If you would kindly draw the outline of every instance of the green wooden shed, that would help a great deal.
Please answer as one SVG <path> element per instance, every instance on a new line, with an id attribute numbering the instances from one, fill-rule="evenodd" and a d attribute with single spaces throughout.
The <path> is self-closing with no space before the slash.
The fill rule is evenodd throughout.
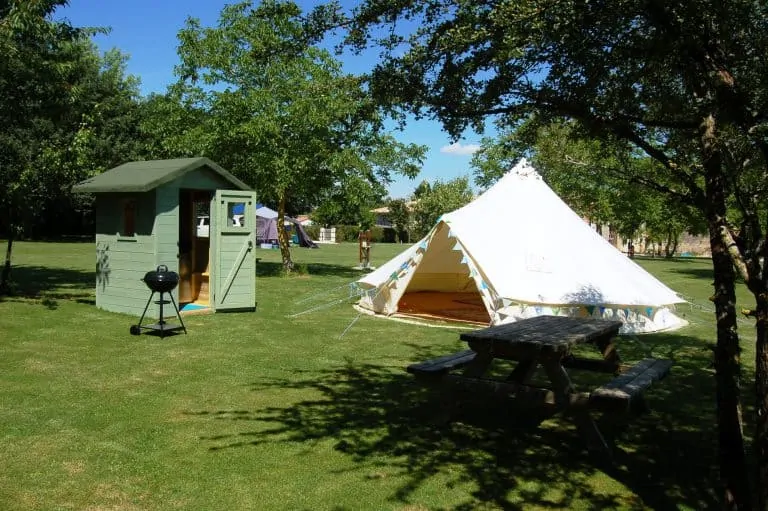
<path id="1" fill-rule="evenodd" d="M 255 268 L 256 196 L 250 188 L 211 160 L 202 157 L 193 158 L 129 162 L 75 185 L 74 192 L 95 193 L 96 253 L 96 305 L 101 309 L 140 316 L 151 293 L 142 280 L 144 274 L 161 264 L 178 273 L 181 281 L 173 293 L 179 305 L 192 304 L 218 311 L 255 310 Z M 160 308 L 154 304 L 147 312 L 147 316 L 158 317 Z"/>

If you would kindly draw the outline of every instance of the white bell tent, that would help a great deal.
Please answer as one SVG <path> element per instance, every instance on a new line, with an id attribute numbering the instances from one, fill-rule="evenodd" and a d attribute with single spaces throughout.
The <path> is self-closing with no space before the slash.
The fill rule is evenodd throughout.
<path id="1" fill-rule="evenodd" d="M 684 300 L 606 241 L 575 213 L 549 188 L 536 171 L 524 160 L 493 186 L 469 204 L 443 216 L 424 238 L 356 283 L 361 295 L 358 305 L 367 311 L 387 315 L 399 314 L 468 321 L 481 324 L 500 324 L 540 315 L 588 316 L 622 320 L 622 333 L 646 333 L 678 328 L 688 323 L 672 313 L 675 304 Z"/>

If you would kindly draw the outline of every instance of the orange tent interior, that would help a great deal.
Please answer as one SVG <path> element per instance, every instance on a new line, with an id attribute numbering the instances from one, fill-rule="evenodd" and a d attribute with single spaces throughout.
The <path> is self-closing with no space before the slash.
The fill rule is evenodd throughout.
<path id="1" fill-rule="evenodd" d="M 420 318 L 449 320 L 487 326 L 490 322 L 490 317 L 478 292 L 417 291 L 405 293 L 398 303 L 398 314 L 408 316 Z"/>

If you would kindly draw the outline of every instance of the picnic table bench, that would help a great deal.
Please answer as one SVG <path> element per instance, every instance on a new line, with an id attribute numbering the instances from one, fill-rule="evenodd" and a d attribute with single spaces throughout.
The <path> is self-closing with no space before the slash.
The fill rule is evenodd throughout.
<path id="1" fill-rule="evenodd" d="M 589 448 L 610 455 L 610 449 L 589 412 L 622 413 L 645 410 L 643 393 L 655 382 L 664 378 L 671 369 L 672 361 L 649 358 L 630 366 L 622 363 L 613 341 L 618 334 L 622 322 L 599 319 L 552 316 L 541 316 L 461 334 L 460 338 L 469 344 L 470 349 L 409 365 L 407 371 L 424 383 L 437 385 L 448 393 L 447 399 L 455 401 L 455 391 L 477 392 L 509 398 L 520 404 L 566 412 L 576 423 Z M 567 369 L 578 369 L 615 374 L 614 378 L 590 392 L 576 392 Z M 516 361 L 514 369 L 503 379 L 489 377 L 491 365 L 495 359 Z M 572 351 L 579 343 L 596 346 L 602 355 L 600 359 L 576 356 Z M 544 385 L 536 385 L 531 380 L 538 367 L 542 367 L 549 381 Z"/>

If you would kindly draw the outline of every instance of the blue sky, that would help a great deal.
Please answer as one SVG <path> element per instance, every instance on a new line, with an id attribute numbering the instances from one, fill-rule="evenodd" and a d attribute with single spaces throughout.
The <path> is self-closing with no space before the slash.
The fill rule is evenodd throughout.
<path id="1" fill-rule="evenodd" d="M 109 34 L 96 36 L 95 42 L 103 52 L 114 47 L 129 55 L 128 72 L 139 77 L 142 84 L 142 93 L 163 92 L 174 79 L 173 68 L 178 61 L 176 36 L 188 16 L 199 18 L 204 26 L 216 25 L 220 9 L 228 2 L 220 0 L 134 0 L 129 2 L 114 0 L 71 0 L 69 6 L 58 11 L 55 17 L 69 19 L 74 26 L 106 27 L 110 29 Z M 446 180 L 465 175 L 472 175 L 469 165 L 472 149 L 479 143 L 480 135 L 471 134 L 457 144 L 453 144 L 437 122 L 426 120 L 410 120 L 404 131 L 393 133 L 400 141 L 428 146 L 429 150 L 421 174 L 415 179 L 398 178 L 390 187 L 390 196 L 395 197 L 404 197 L 410 194 L 422 179 L 432 182 L 436 179 Z M 374 61 L 371 56 L 343 55 L 341 59 L 347 72 L 358 73 L 367 71 Z M 299 2 L 306 11 L 318 2 L 304 0 Z"/>

